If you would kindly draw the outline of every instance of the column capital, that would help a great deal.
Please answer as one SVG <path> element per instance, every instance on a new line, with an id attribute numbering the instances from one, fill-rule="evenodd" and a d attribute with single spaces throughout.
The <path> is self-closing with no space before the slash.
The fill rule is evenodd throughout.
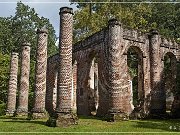
<path id="1" fill-rule="evenodd" d="M 44 33 L 48 34 L 48 30 L 45 28 L 43 28 L 39 29 L 38 27 L 36 34 L 39 34 Z"/>
<path id="2" fill-rule="evenodd" d="M 63 13 L 68 13 L 73 14 L 73 9 L 69 7 L 64 7 L 60 8 L 60 10 L 59 15 Z"/>
<path id="3" fill-rule="evenodd" d="M 150 35 L 159 35 L 159 33 L 157 29 L 151 29 L 149 32 Z"/>
<path id="4" fill-rule="evenodd" d="M 108 21 L 108 26 L 112 25 L 115 26 L 113 25 L 117 25 L 121 26 L 121 22 L 119 21 L 115 18 L 111 19 Z"/>
<path id="5" fill-rule="evenodd" d="M 12 51 L 11 55 L 15 55 L 18 56 L 19 55 L 18 52 Z"/>
<path id="6" fill-rule="evenodd" d="M 31 46 L 31 44 L 27 42 L 23 42 L 22 45 L 23 46 Z"/>

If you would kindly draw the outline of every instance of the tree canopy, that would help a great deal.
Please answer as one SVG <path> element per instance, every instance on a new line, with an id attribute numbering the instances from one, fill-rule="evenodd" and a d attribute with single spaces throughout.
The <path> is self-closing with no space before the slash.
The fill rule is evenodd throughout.
<path id="1" fill-rule="evenodd" d="M 90 0 L 86 4 L 87 0 L 71 0 L 72 4 L 75 4 L 79 10 L 75 11 L 74 22 L 74 36 L 75 42 L 81 40 L 95 32 L 98 31 L 107 25 L 108 20 L 112 18 L 117 18 L 121 23 L 127 27 L 128 27 L 141 30 L 143 32 L 147 32 L 151 29 L 157 29 L 160 33 L 162 35 L 169 38 L 173 38 L 177 41 L 179 40 L 180 36 L 180 21 L 178 21 L 180 18 L 180 4 L 171 2 L 178 2 L 178 0 L 163 0 L 162 2 L 167 2 L 165 3 L 155 3 L 156 2 L 161 2 L 161 1 L 149 0 L 146 1 L 138 0 L 134 3 L 130 3 L 135 1 L 129 0 L 125 1 L 121 0 L 120 1 L 114 0 L 106 0 L 102 1 L 98 0 L 94 2 Z M 123 2 L 121 3 L 116 3 L 118 2 Z M 125 2 L 129 2 L 129 3 L 125 3 Z M 155 2 L 153 3 L 149 3 L 151 2 Z"/>
<path id="2" fill-rule="evenodd" d="M 24 3 L 18 2 L 17 5 L 16 9 L 15 16 L 5 17 L 0 17 L 0 24 L 1 28 L 0 37 L 0 51 L 4 54 L 10 54 L 13 49 L 20 50 L 21 46 L 21 44 L 25 41 L 31 43 L 31 58 L 34 59 L 35 59 L 35 54 L 37 39 L 36 30 L 39 28 L 46 27 L 48 30 L 48 56 L 49 56 L 57 52 L 57 48 L 55 45 L 55 44 L 57 37 L 56 37 L 54 28 L 51 23 L 50 25 L 49 19 L 43 17 L 39 17 L 34 8 L 31 8 L 27 5 L 22 4 Z"/>
<path id="3" fill-rule="evenodd" d="M 31 45 L 31 58 L 30 69 L 31 67 L 30 76 L 30 93 L 34 92 L 33 91 L 34 85 L 35 61 L 36 53 L 37 40 L 37 36 L 36 32 L 38 28 L 46 27 L 48 30 L 48 56 L 52 55 L 56 53 L 57 53 L 57 46 L 55 46 L 55 43 L 57 39 L 54 28 L 47 18 L 43 17 L 41 17 L 36 13 L 34 8 L 29 7 L 29 6 L 22 3 L 23 2 L 18 2 L 16 7 L 16 11 L 14 16 L 6 17 L 0 17 L 0 29 L 1 27 L 0 36 L 0 87 L 0 103 L 2 102 L 6 102 L 7 93 L 8 85 L 9 73 L 10 55 L 13 50 L 14 50 L 19 53 L 20 56 L 21 52 L 21 46 L 23 42 L 29 42 Z"/>

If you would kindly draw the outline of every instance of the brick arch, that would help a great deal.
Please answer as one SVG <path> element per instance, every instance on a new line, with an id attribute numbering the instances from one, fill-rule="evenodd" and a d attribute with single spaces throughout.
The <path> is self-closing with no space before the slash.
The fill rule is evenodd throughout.
<path id="1" fill-rule="evenodd" d="M 144 68 L 143 59 L 143 53 L 142 48 L 138 47 L 140 46 L 135 46 L 131 45 L 133 46 L 129 46 L 127 50 L 127 53 L 126 53 L 128 57 L 128 52 L 131 48 L 132 49 L 137 53 L 138 57 L 138 62 L 139 60 L 138 65 L 138 70 L 137 77 L 138 81 L 137 79 L 138 83 L 138 99 L 137 99 L 138 101 L 137 106 L 134 107 L 137 107 L 138 106 L 142 107 L 144 102 L 145 93 L 144 88 L 144 70 L 143 66 Z M 132 91 L 131 89 L 132 93 L 132 98 L 133 96 L 133 87 L 131 87 Z M 133 81 L 134 78 L 132 78 L 131 81 Z M 131 82 L 131 86 L 132 84 L 133 82 Z M 127 65 L 128 67 L 128 62 Z"/>
<path id="2" fill-rule="evenodd" d="M 169 58 L 173 58 L 176 62 L 177 60 L 177 56 L 172 52 L 170 51 L 166 51 L 162 54 L 161 59 L 162 60 L 164 61 L 164 57 L 167 55 L 171 57 Z"/>
<path id="3" fill-rule="evenodd" d="M 176 96 L 177 88 L 177 83 L 176 79 L 177 73 L 177 60 L 176 55 L 172 52 L 168 51 L 163 54 L 163 62 L 166 62 L 165 61 L 165 56 L 169 56 L 170 60 L 170 73 L 166 72 L 164 67 L 165 67 L 164 63 L 163 64 L 163 76 L 162 83 L 163 81 L 162 86 L 164 93 L 164 104 L 166 111 L 168 110 L 172 110 L 173 101 L 175 96 Z"/>
<path id="4" fill-rule="evenodd" d="M 133 49 L 137 54 L 138 52 L 138 57 L 139 55 L 139 53 L 142 57 L 146 54 L 143 55 L 144 51 L 143 52 L 142 48 L 139 48 L 141 47 L 131 45 L 130 47 L 129 45 L 125 51 L 125 54 L 128 54 L 129 49 Z"/>
<path id="5" fill-rule="evenodd" d="M 83 50 L 81 50 L 74 53 L 74 58 L 73 62 L 74 64 L 76 60 L 77 62 L 77 95 L 77 110 L 78 114 L 83 115 L 90 115 L 89 105 L 88 94 L 90 88 L 88 82 L 90 77 L 89 76 L 89 72 L 90 72 L 93 59 L 98 56 L 97 50 L 92 48 Z"/>
<path id="6" fill-rule="evenodd" d="M 146 57 L 147 55 L 147 51 L 146 53 L 147 49 L 143 49 L 143 47 L 136 42 L 130 41 L 127 45 L 123 53 L 125 55 L 127 55 L 129 48 L 130 48 L 134 49 L 137 53 L 141 53 L 142 55 L 142 57 Z"/>
<path id="7" fill-rule="evenodd" d="M 95 73 L 98 68 L 98 55 L 95 51 L 91 51 L 93 52 L 90 52 L 88 56 L 89 56 L 89 68 L 87 72 L 88 72 L 87 77 L 87 91 L 88 97 L 87 95 L 88 101 L 89 113 L 91 113 L 95 111 L 96 110 L 95 105 L 95 90 L 96 92 L 95 83 Z M 95 66 L 96 64 L 97 62 L 97 66 Z M 96 74 L 97 76 L 97 73 Z"/>

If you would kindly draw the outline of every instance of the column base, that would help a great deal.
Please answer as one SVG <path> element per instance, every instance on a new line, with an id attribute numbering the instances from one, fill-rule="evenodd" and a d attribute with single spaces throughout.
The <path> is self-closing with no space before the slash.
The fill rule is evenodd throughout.
<path id="1" fill-rule="evenodd" d="M 47 113 L 45 112 L 41 112 L 37 113 L 33 112 L 31 116 L 31 119 L 44 119 L 48 118 Z"/>
<path id="2" fill-rule="evenodd" d="M 56 113 L 54 117 L 49 117 L 48 122 L 47 120 L 47 125 L 53 127 L 66 127 L 71 125 L 75 125 L 78 124 L 78 118 L 76 114 L 74 113 Z"/>
<path id="3" fill-rule="evenodd" d="M 109 113 L 108 115 L 107 113 L 106 119 L 107 121 L 112 122 L 118 121 L 129 120 L 129 115 L 125 113 Z"/>
<path id="4" fill-rule="evenodd" d="M 21 117 L 22 116 L 27 116 L 28 118 L 28 112 L 16 112 L 17 113 L 14 115 L 19 116 Z"/>
<path id="5" fill-rule="evenodd" d="M 19 108 L 15 111 L 15 115 L 18 116 L 28 116 L 28 110 L 27 109 Z"/>
<path id="6" fill-rule="evenodd" d="M 15 116 L 14 113 L 12 113 L 6 112 L 6 116 L 11 116 L 11 117 Z"/>
<path id="7" fill-rule="evenodd" d="M 7 110 L 6 112 L 6 116 L 15 116 L 15 111 L 13 110 L 14 111 Z"/>

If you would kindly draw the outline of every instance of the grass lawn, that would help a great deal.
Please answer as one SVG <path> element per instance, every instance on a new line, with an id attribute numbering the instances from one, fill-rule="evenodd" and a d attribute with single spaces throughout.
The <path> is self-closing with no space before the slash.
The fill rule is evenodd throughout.
<path id="1" fill-rule="evenodd" d="M 26 132 L 31 132 L 32 135 L 33 134 L 53 134 L 54 131 L 54 134 L 72 134 L 72 133 L 69 132 L 74 132 L 73 134 L 106 134 L 116 134 L 126 134 L 130 135 L 131 134 L 135 135 L 142 134 L 159 134 L 172 134 L 170 135 L 176 134 L 180 134 L 180 119 L 178 120 L 134 120 L 115 122 L 109 122 L 93 117 L 84 117 L 80 116 L 79 120 L 78 125 L 74 125 L 69 127 L 64 128 L 56 127 L 49 127 L 44 124 L 46 124 L 46 120 L 26 120 L 25 118 L 17 117 L 6 117 L 1 116 L 0 119 L 0 134 L 9 134 L 4 132 L 10 132 L 12 133 L 11 134 L 15 134 L 11 132 L 20 132 L 22 133 L 21 134 L 30 134 L 30 133 L 23 133 Z M 126 132 L 135 132 L 133 133 L 124 133 Z M 149 133 L 150 132 L 159 132 L 157 133 Z M 99 132 L 105 132 L 103 133 L 97 133 Z M 21 133 L 15 133 L 19 135 Z M 64 133 L 64 132 L 68 132 L 69 133 Z M 121 132 L 123 133 L 118 133 Z M 163 132 L 165 133 L 160 133 Z"/>

